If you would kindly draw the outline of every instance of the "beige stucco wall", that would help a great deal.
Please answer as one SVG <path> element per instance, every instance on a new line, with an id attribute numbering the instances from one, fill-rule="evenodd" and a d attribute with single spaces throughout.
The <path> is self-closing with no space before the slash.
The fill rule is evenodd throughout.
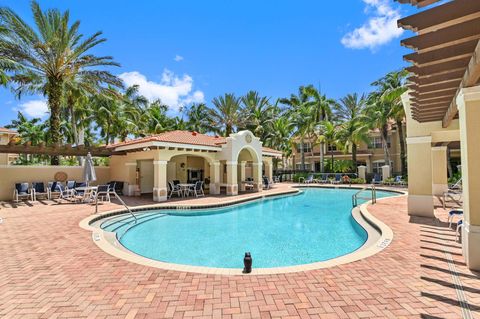
<path id="1" fill-rule="evenodd" d="M 60 172 L 65 172 L 68 176 L 68 180 L 83 181 L 83 167 L 79 166 L 29 166 L 11 165 L 9 166 L 0 166 L 0 200 L 11 200 L 13 195 L 14 184 L 20 182 L 46 182 L 53 181 L 55 173 Z M 95 169 L 97 178 L 97 182 L 91 183 L 95 185 L 108 183 L 110 180 L 110 167 L 96 167 Z"/>

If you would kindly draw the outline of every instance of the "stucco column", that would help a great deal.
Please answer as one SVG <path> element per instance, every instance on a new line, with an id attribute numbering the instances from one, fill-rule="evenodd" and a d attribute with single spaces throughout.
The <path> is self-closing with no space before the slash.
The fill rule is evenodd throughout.
<path id="1" fill-rule="evenodd" d="M 163 160 L 156 160 L 153 162 L 154 166 L 154 181 L 153 196 L 153 200 L 157 202 L 166 201 L 168 196 L 167 179 L 167 161 Z"/>
<path id="2" fill-rule="evenodd" d="M 220 194 L 220 162 L 218 161 L 213 161 L 210 165 L 210 178 L 209 193 L 213 195 L 217 195 Z"/>
<path id="3" fill-rule="evenodd" d="M 243 183 L 246 179 L 246 161 L 241 161 L 240 164 L 240 177 L 239 188 L 241 191 L 245 191 L 246 189 L 245 183 Z"/>
<path id="4" fill-rule="evenodd" d="M 432 194 L 437 196 L 441 195 L 448 190 L 448 180 L 447 157 L 447 146 L 441 146 L 439 147 L 432 147 L 431 152 L 432 150 Z"/>
<path id="5" fill-rule="evenodd" d="M 253 163 L 253 172 L 254 186 L 255 190 L 260 192 L 261 191 L 263 190 L 262 168 L 262 163 Z"/>
<path id="6" fill-rule="evenodd" d="M 457 99 L 459 115 L 461 150 L 463 200 L 464 218 L 464 225 L 462 235 L 463 254 L 468 267 L 473 270 L 480 270 L 480 169 L 480 148 L 478 144 L 480 133 L 480 86 L 462 89 Z"/>
<path id="7" fill-rule="evenodd" d="M 265 162 L 265 174 L 270 182 L 271 179 L 272 181 L 273 175 L 273 167 L 272 163 L 268 162 Z M 313 167 L 314 169 L 314 165 L 313 163 Z"/>
<path id="8" fill-rule="evenodd" d="M 358 177 L 363 179 L 366 180 L 366 173 L 367 167 L 362 165 L 363 166 L 358 166 Z"/>
<path id="9" fill-rule="evenodd" d="M 408 168 L 408 214 L 413 216 L 434 217 L 434 205 L 432 193 L 432 173 L 431 136 L 421 136 L 417 137 L 407 137 Z"/>
<path id="10" fill-rule="evenodd" d="M 372 160 L 370 156 L 368 156 L 366 160 L 366 169 L 367 173 L 372 173 Z"/>
<path id="11" fill-rule="evenodd" d="M 382 180 L 385 181 L 389 178 L 390 178 L 391 174 L 391 169 L 390 165 L 385 165 L 383 166 L 382 167 Z"/>
<path id="12" fill-rule="evenodd" d="M 235 161 L 228 161 L 226 162 L 227 168 L 227 182 L 226 189 L 227 195 L 238 195 L 238 190 L 237 167 L 238 163 Z"/>
<path id="13" fill-rule="evenodd" d="M 127 179 L 125 180 L 123 193 L 127 196 L 135 196 L 136 193 L 139 193 L 139 186 L 137 183 L 136 173 L 137 165 L 136 161 L 134 162 L 126 162 L 125 165 Z"/>

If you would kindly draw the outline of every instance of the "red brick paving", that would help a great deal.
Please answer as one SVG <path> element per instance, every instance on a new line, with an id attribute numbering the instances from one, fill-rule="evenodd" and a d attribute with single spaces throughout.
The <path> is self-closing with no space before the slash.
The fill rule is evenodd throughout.
<path id="1" fill-rule="evenodd" d="M 390 226 L 394 232 L 394 240 L 387 249 L 367 259 L 331 268 L 298 273 L 262 276 L 226 276 L 197 274 L 155 269 L 120 260 L 105 253 L 92 242 L 91 233 L 80 228 L 77 223 L 93 211 L 86 205 L 36 203 L 29 207 L 21 204 L 19 208 L 0 208 L 0 216 L 4 218 L 0 228 L 0 318 L 460 318 L 461 312 L 444 250 L 451 254 L 474 316 L 480 319 L 480 276 L 466 269 L 461 253 L 460 245 L 455 242 L 454 232 L 446 227 L 444 223 L 422 218 L 409 218 L 406 213 L 406 197 L 383 200 L 369 208 L 372 213 Z M 445 220 L 444 213 L 438 209 L 438 218 Z M 101 210 L 117 207 L 113 203 Z"/>

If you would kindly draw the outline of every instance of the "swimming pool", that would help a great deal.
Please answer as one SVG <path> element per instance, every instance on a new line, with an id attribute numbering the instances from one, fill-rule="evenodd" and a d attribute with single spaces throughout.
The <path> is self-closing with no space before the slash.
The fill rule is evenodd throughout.
<path id="1" fill-rule="evenodd" d="M 351 214 L 351 197 L 358 189 L 305 188 L 299 195 L 265 199 L 225 208 L 189 211 L 167 210 L 147 211 L 137 214 L 139 221 L 135 224 L 131 224 L 131 216 L 118 216 L 102 223 L 101 227 L 107 231 L 115 232 L 121 244 L 129 250 L 143 257 L 168 263 L 219 268 L 243 268 L 243 257 L 245 252 L 251 252 L 254 267 L 261 268 L 285 267 L 312 263 L 327 260 L 348 254 L 360 248 L 367 241 L 367 233 L 355 220 Z M 377 191 L 377 198 L 396 195 L 390 192 Z"/>

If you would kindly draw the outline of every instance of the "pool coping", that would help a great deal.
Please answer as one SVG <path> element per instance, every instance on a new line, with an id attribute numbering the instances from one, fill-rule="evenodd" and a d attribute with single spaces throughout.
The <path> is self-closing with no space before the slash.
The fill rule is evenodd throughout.
<path id="1" fill-rule="evenodd" d="M 92 232 L 92 238 L 95 244 L 105 252 L 115 257 L 131 262 L 160 269 L 207 274 L 222 275 L 266 275 L 299 272 L 332 267 L 357 261 L 371 256 L 378 253 L 387 247 L 393 241 L 393 231 L 384 223 L 372 215 L 366 207 L 372 203 L 369 201 L 352 209 L 351 214 L 356 221 L 368 233 L 367 241 L 358 249 L 348 254 L 324 261 L 300 265 L 270 268 L 254 268 L 250 274 L 243 274 L 240 268 L 219 268 L 184 265 L 158 261 L 141 256 L 125 248 L 117 239 L 116 234 L 99 228 L 99 221 L 105 218 L 126 213 L 124 208 L 90 216 L 80 221 L 79 226 Z M 297 195 L 301 193 L 300 188 L 335 188 L 359 189 L 363 187 L 354 187 L 346 185 L 307 185 L 300 184 L 290 186 L 286 191 L 268 194 L 257 193 L 258 195 L 229 201 L 216 204 L 205 204 L 189 205 L 185 204 L 173 205 L 158 204 L 138 206 L 131 210 L 135 212 L 153 210 L 193 210 L 209 208 L 218 208 L 242 204 L 267 198 Z M 381 188 L 376 190 L 387 191 L 397 193 L 401 196 L 406 196 L 407 192 Z M 388 199 L 392 197 L 377 199 L 377 202 Z"/>

